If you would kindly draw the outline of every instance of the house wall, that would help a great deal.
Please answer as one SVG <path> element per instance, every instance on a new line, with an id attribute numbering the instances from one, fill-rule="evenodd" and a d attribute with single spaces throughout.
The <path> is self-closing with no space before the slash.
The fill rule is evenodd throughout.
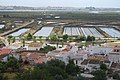
<path id="1" fill-rule="evenodd" d="M 41 48 L 39 47 L 28 47 L 28 50 L 39 50 Z"/>
<path id="2" fill-rule="evenodd" d="M 108 58 L 110 62 L 111 61 L 116 63 L 120 62 L 120 55 L 113 54 L 109 54 Z"/>

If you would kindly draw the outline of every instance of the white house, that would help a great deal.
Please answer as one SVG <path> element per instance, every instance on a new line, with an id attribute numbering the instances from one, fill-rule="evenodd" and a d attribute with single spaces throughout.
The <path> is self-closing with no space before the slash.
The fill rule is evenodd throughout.
<path id="1" fill-rule="evenodd" d="M 90 54 L 106 54 L 110 53 L 113 49 L 113 47 L 107 46 L 89 46 L 87 49 L 86 47 L 86 51 L 90 52 Z"/>
<path id="2" fill-rule="evenodd" d="M 115 47 L 112 52 L 109 53 L 108 57 L 109 61 L 111 61 L 115 63 L 120 63 L 120 47 Z"/>

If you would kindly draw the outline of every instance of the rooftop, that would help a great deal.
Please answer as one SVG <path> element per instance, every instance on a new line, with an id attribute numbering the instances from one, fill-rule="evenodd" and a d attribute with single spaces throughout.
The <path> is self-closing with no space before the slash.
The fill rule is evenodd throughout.
<path id="1" fill-rule="evenodd" d="M 9 54 L 12 50 L 13 49 L 8 49 L 4 48 L 6 49 L 0 49 L 0 55 L 4 55 Z"/>
<path id="2" fill-rule="evenodd" d="M 120 69 L 120 63 L 112 63 L 111 68 L 118 69 Z"/>

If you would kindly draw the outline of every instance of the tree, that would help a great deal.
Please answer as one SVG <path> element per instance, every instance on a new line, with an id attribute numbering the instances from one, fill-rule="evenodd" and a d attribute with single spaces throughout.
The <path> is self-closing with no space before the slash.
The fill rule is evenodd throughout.
<path id="1" fill-rule="evenodd" d="M 86 42 L 87 41 L 95 41 L 95 37 L 93 36 L 87 36 Z"/>
<path id="2" fill-rule="evenodd" d="M 63 75 L 56 75 L 55 78 L 55 80 L 63 80 L 65 79 L 61 76 Z"/>
<path id="3" fill-rule="evenodd" d="M 42 42 L 42 36 L 39 36 L 40 42 Z"/>
<path id="4" fill-rule="evenodd" d="M 13 38 L 11 38 L 13 44 L 16 40 L 14 36 Z"/>
<path id="5" fill-rule="evenodd" d="M 39 51 L 44 53 L 48 53 L 47 52 L 57 49 L 55 47 L 48 45 L 43 48 L 39 48 L 41 49 Z"/>
<path id="6" fill-rule="evenodd" d="M 81 41 L 85 41 L 86 39 L 86 37 L 84 36 L 79 36 L 75 39 L 78 41 L 80 40 Z"/>
<path id="7" fill-rule="evenodd" d="M 103 70 L 98 70 L 94 72 L 93 73 L 94 77 L 95 75 L 94 80 L 107 80 L 106 76 L 106 72 Z"/>
<path id="8" fill-rule="evenodd" d="M 7 40 L 10 46 L 11 40 L 13 37 L 14 36 L 12 36 L 8 36 L 8 39 Z"/>
<path id="9" fill-rule="evenodd" d="M 28 40 L 32 40 L 33 38 L 33 36 L 29 33 L 26 38 Z"/>
<path id="10" fill-rule="evenodd" d="M 6 68 L 6 64 L 1 62 L 0 63 L 0 73 L 3 72 L 5 72 Z"/>
<path id="11" fill-rule="evenodd" d="M 101 64 L 100 66 L 100 70 L 101 69 L 106 71 L 107 69 L 107 68 L 106 64 Z"/>
<path id="12" fill-rule="evenodd" d="M 67 41 L 66 40 L 68 39 L 68 35 L 66 34 L 64 35 L 63 36 L 63 40 Z"/>
<path id="13" fill-rule="evenodd" d="M 48 61 L 47 64 L 50 66 L 58 67 L 62 69 L 65 69 L 65 63 L 59 60 L 50 60 L 52 61 Z"/>
<path id="14" fill-rule="evenodd" d="M 24 48 L 25 44 L 25 39 L 22 39 L 22 45 Z"/>
<path id="15" fill-rule="evenodd" d="M 0 72 L 0 80 L 8 80 L 8 78 L 2 74 Z"/>
<path id="16" fill-rule="evenodd" d="M 16 68 L 17 71 L 20 67 L 20 65 L 17 59 L 13 57 L 10 57 L 8 60 L 7 64 L 6 62 L 7 68 L 12 69 L 13 72 Z"/>
<path id="17" fill-rule="evenodd" d="M 33 37 L 33 42 L 36 42 L 36 36 Z"/>
<path id="18" fill-rule="evenodd" d="M 80 71 L 79 67 L 76 65 L 75 65 L 73 60 L 69 60 L 69 62 L 66 67 L 66 71 L 69 75 L 74 76 L 76 76 Z"/>
<path id="19" fill-rule="evenodd" d="M 58 39 L 57 35 L 53 34 L 55 35 L 51 35 L 50 39 L 53 41 L 57 41 Z"/>

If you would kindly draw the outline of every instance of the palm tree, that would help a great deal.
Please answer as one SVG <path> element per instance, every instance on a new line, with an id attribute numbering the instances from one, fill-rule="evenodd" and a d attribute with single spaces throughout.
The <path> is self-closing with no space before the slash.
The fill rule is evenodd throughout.
<path id="1" fill-rule="evenodd" d="M 42 36 L 39 36 L 40 42 L 42 42 Z"/>

